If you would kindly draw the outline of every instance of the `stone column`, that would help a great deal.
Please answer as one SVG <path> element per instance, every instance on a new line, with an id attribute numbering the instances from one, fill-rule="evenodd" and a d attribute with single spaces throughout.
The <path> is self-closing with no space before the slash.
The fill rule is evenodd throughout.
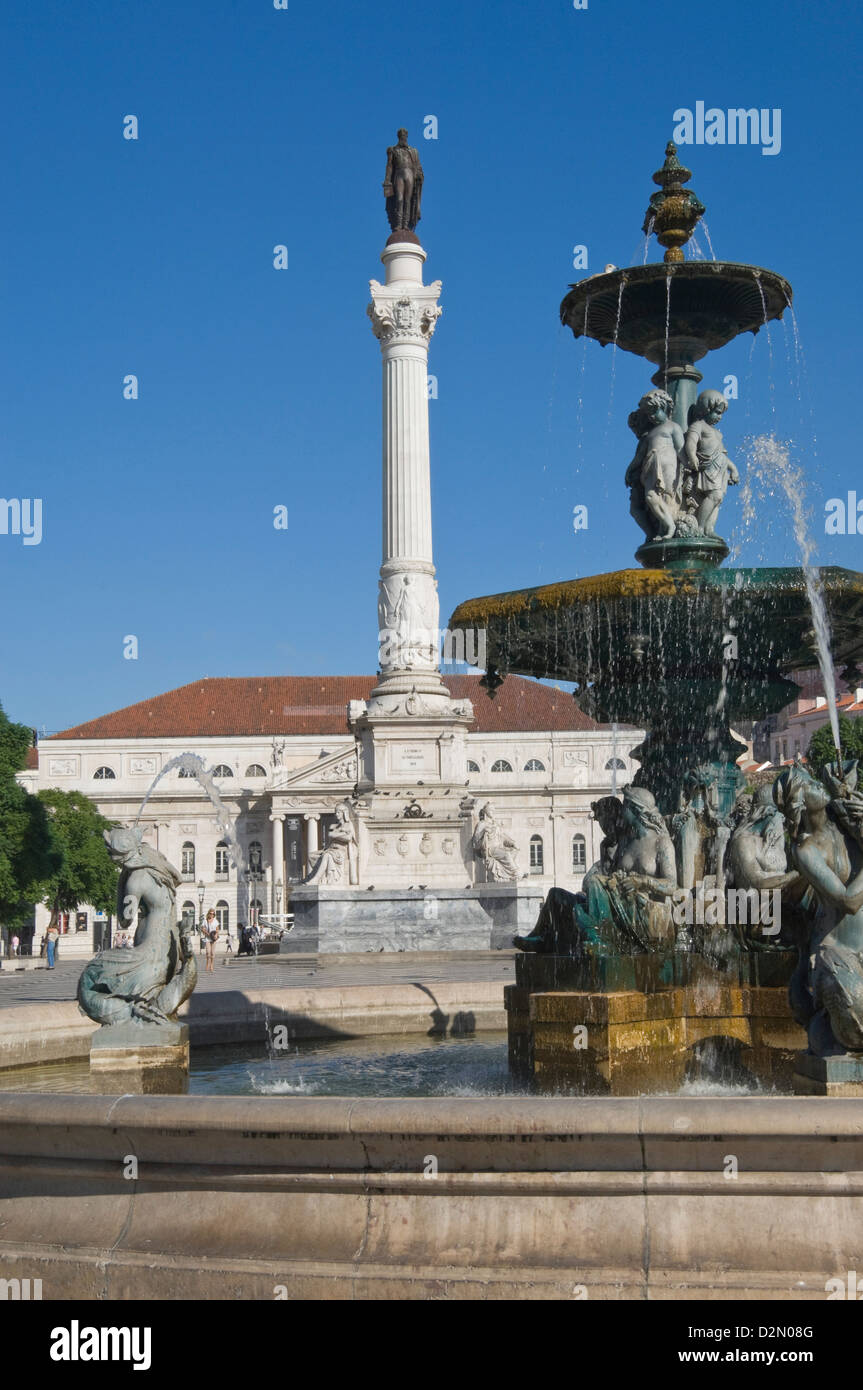
<path id="1" fill-rule="evenodd" d="M 319 815 L 315 813 L 303 816 L 307 823 L 306 848 L 306 873 L 310 873 L 319 854 L 318 830 L 319 826 Z"/>
<path id="2" fill-rule="evenodd" d="M 427 254 L 414 238 L 388 243 L 381 258 L 386 268 L 386 283 L 370 282 L 372 300 L 368 311 L 383 357 L 383 549 L 378 606 L 381 682 L 377 690 L 441 690 L 438 651 L 439 607 L 432 552 L 428 395 L 428 344 L 441 311 L 437 303 L 442 283 L 423 284 L 422 269 Z"/>
<path id="3" fill-rule="evenodd" d="M 272 909 L 274 913 L 278 911 L 276 900 L 275 887 L 277 881 L 281 878 L 284 890 L 285 883 L 285 866 L 284 829 L 285 813 L 280 814 L 271 814 L 270 819 L 272 823 Z"/>

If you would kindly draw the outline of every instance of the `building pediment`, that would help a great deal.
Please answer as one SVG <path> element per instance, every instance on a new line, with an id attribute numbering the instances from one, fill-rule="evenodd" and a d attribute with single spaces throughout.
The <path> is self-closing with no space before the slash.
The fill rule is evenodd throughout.
<path id="1" fill-rule="evenodd" d="M 358 779 L 358 763 L 355 747 L 348 750 L 342 749 L 319 758 L 313 762 L 277 775 L 272 784 L 272 792 L 338 790 L 346 793 L 353 789 Z"/>

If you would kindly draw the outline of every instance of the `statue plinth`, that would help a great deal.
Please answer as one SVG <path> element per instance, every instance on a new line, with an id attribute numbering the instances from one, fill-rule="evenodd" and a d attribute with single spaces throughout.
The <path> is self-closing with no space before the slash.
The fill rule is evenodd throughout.
<path id="1" fill-rule="evenodd" d="M 848 1053 L 825 1057 L 821 1057 L 802 1052 L 796 1057 L 793 1079 L 794 1094 L 855 1098 L 863 1098 L 863 1053 Z"/>
<path id="2" fill-rule="evenodd" d="M 90 1073 L 97 1093 L 142 1094 L 182 1094 L 188 1090 L 189 1058 L 189 1031 L 187 1025 L 174 1022 L 161 1025 L 130 1023 L 101 1027 L 92 1037 L 90 1052 Z"/>
<path id="3" fill-rule="evenodd" d="M 702 535 L 693 537 L 675 537 L 668 539 L 656 539 L 644 542 L 635 553 L 635 558 L 647 570 L 665 569 L 675 571 L 700 570 L 718 567 L 730 554 L 728 544 L 720 537 Z"/>

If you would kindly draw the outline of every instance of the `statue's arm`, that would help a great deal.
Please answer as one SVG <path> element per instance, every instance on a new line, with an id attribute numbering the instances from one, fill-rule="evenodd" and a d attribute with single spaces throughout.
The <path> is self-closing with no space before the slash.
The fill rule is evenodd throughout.
<path id="1" fill-rule="evenodd" d="M 863 869 L 845 886 L 825 861 L 822 854 L 814 844 L 804 843 L 795 847 L 795 857 L 803 875 L 824 901 L 842 912 L 854 914 L 863 906 Z"/>
<path id="2" fill-rule="evenodd" d="M 387 152 L 387 161 L 383 189 L 385 196 L 392 196 L 393 192 L 392 180 L 393 164 L 393 151 L 392 147 L 388 147 Z"/>
<path id="3" fill-rule="evenodd" d="M 635 454 L 626 471 L 625 478 L 625 486 L 633 486 L 640 478 L 640 474 L 645 452 L 645 437 L 638 441 Z"/>
<path id="4" fill-rule="evenodd" d="M 696 422 L 687 429 L 684 441 L 684 450 L 686 459 L 692 471 L 697 471 L 699 466 L 698 453 L 698 447 L 701 437 L 700 422 Z"/>

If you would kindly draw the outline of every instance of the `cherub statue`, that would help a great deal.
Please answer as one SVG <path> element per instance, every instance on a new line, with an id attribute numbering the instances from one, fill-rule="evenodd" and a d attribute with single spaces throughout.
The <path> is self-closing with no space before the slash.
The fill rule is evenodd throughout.
<path id="1" fill-rule="evenodd" d="M 725 451 L 722 435 L 716 426 L 727 408 L 727 400 L 721 392 L 707 388 L 699 394 L 697 401 L 690 409 L 684 448 L 685 486 L 697 503 L 696 520 L 701 531 L 708 536 L 716 536 L 715 521 L 729 484 L 739 483 L 739 473 Z"/>
<path id="2" fill-rule="evenodd" d="M 639 440 L 635 455 L 626 472 L 625 483 L 631 490 L 631 513 L 650 539 L 671 539 L 674 535 L 682 494 L 682 473 L 680 457 L 684 442 L 683 430 L 672 420 L 673 402 L 671 396 L 661 389 L 654 389 L 641 399 L 638 409 L 629 416 L 628 424 Z"/>

